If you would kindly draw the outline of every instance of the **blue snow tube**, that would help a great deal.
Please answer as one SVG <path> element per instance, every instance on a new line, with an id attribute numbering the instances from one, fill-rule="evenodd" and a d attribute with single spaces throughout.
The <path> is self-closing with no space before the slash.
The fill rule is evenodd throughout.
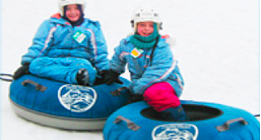
<path id="1" fill-rule="evenodd" d="M 121 95 L 115 96 L 110 93 L 120 88 L 121 89 L 129 85 L 129 81 L 121 77 L 122 84 L 116 84 L 109 85 L 103 84 L 90 87 L 86 86 L 75 85 L 63 83 L 47 79 L 41 78 L 31 75 L 26 75 L 12 82 L 10 86 L 10 94 L 11 104 L 15 112 L 21 117 L 26 119 L 40 124 L 63 129 L 80 130 L 99 130 L 103 129 L 106 120 L 108 116 L 121 107 L 128 101 L 129 97 L 127 90 L 122 90 Z"/>
<path id="2" fill-rule="evenodd" d="M 167 121 L 163 118 L 143 101 L 133 103 L 125 106 L 121 108 L 112 114 L 107 120 L 105 126 L 103 130 L 105 140 L 173 140 L 171 139 L 180 140 L 260 140 L 260 124 L 258 120 L 251 114 L 243 110 L 236 108 L 224 105 L 219 104 L 202 102 L 190 101 L 182 101 L 182 104 L 186 112 L 190 119 L 190 121 L 178 122 L 171 121 Z"/>

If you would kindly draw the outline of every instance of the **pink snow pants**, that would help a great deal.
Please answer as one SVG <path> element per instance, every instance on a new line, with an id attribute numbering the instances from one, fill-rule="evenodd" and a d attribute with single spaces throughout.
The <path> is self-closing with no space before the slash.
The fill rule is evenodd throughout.
<path id="1" fill-rule="evenodd" d="M 161 83 L 157 83 L 146 89 L 146 90 L 143 95 L 145 101 L 152 107 L 157 111 L 160 112 L 165 110 L 169 108 L 173 108 L 178 106 L 181 104 L 179 99 L 176 95 L 175 91 L 171 85 L 169 83 L 165 82 L 159 82 Z"/>

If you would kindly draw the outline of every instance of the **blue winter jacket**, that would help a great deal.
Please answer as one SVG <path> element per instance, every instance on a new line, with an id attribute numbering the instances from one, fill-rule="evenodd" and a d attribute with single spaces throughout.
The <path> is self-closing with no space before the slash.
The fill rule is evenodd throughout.
<path id="1" fill-rule="evenodd" d="M 61 18 L 60 14 L 55 14 L 49 19 L 44 21 L 39 28 L 33 40 L 33 45 L 29 49 L 28 53 L 22 56 L 22 64 L 28 62 L 32 62 L 35 58 L 42 57 L 58 58 L 65 57 L 81 58 L 89 60 L 93 65 L 95 67 L 100 71 L 107 69 L 109 68 L 107 56 L 108 55 L 107 51 L 107 47 L 105 39 L 101 30 L 99 22 L 96 22 L 89 19 L 85 18 L 83 23 L 79 26 L 72 27 L 69 22 Z M 77 33 L 83 33 L 87 36 L 80 42 L 78 42 L 72 38 Z"/>
<path id="2" fill-rule="evenodd" d="M 180 96 L 182 92 L 184 83 L 183 78 L 180 72 L 179 68 L 177 64 L 177 60 L 174 59 L 173 55 L 168 43 L 166 43 L 166 39 L 162 37 L 158 40 L 157 46 L 154 52 L 152 61 L 150 60 L 152 48 L 148 49 L 144 49 L 142 53 L 139 57 L 135 58 L 131 55 L 131 51 L 135 48 L 133 44 L 130 43 L 130 36 L 121 41 L 119 46 L 115 48 L 115 53 L 110 63 L 110 69 L 121 74 L 125 71 L 125 65 L 127 64 L 131 77 L 132 82 L 130 86 L 130 91 L 134 94 L 143 94 L 146 89 L 155 83 L 162 82 L 167 82 L 171 84 L 175 90 L 177 95 Z"/>

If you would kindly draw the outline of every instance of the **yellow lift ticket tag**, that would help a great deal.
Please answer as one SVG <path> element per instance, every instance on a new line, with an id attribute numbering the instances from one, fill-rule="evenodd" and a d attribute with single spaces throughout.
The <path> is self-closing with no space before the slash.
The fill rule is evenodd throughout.
<path id="1" fill-rule="evenodd" d="M 131 51 L 131 55 L 135 58 L 139 57 L 139 55 L 140 57 L 143 52 L 143 50 L 135 48 Z"/>
<path id="2" fill-rule="evenodd" d="M 73 39 L 77 41 L 79 43 L 81 43 L 86 37 L 87 36 L 83 33 L 79 31 L 78 31 L 73 35 Z"/>

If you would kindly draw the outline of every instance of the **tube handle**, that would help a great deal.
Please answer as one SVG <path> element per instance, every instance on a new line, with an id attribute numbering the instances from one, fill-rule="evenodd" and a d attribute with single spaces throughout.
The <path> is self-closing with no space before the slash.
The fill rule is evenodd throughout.
<path id="1" fill-rule="evenodd" d="M 36 90 L 43 92 L 48 88 L 36 82 L 29 79 L 27 79 L 25 80 L 20 84 L 24 86 L 27 84 L 29 84 L 34 85 Z"/>
<path id="2" fill-rule="evenodd" d="M 122 121 L 125 121 L 127 123 L 127 127 L 132 130 L 135 131 L 139 130 L 141 127 L 136 124 L 130 120 L 126 118 L 124 118 L 124 117 L 120 115 L 116 117 L 113 123 L 117 124 Z"/>
<path id="3" fill-rule="evenodd" d="M 117 96 L 122 94 L 120 93 L 124 90 L 129 90 L 129 88 L 127 87 L 121 87 L 115 90 L 110 92 L 113 96 Z"/>
<path id="4" fill-rule="evenodd" d="M 220 132 L 226 131 L 229 130 L 230 124 L 237 122 L 238 122 L 244 125 L 248 125 L 249 123 L 242 117 L 238 118 L 229 120 L 222 125 L 216 127 L 216 129 Z"/>

